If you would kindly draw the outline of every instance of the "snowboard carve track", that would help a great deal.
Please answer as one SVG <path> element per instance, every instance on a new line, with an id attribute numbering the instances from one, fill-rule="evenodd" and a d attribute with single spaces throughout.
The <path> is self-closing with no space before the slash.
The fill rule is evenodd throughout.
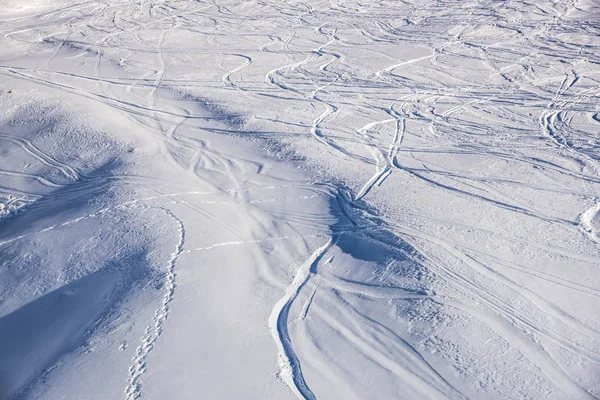
<path id="1" fill-rule="evenodd" d="M 306 262 L 299 267 L 293 280 L 290 285 L 286 288 L 284 296 L 274 305 L 268 320 L 268 324 L 278 349 L 278 362 L 280 369 L 279 376 L 299 399 L 312 400 L 316 400 L 316 397 L 308 386 L 303 377 L 299 359 L 294 350 L 288 330 L 288 322 L 289 312 L 291 307 L 301 290 L 306 284 L 313 273 L 319 261 L 334 242 L 334 238 L 330 236 L 330 239 L 323 245 L 316 249 Z"/>

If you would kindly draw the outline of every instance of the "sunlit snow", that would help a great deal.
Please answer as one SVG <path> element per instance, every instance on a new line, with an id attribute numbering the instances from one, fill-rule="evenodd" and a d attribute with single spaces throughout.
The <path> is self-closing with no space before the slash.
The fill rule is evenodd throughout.
<path id="1" fill-rule="evenodd" d="M 310 0 L 306 2 L 261 0 L 0 0 L 0 400 L 19 399 L 332 399 L 595 399 L 600 395 L 600 6 L 596 0 L 443 0 Z"/>

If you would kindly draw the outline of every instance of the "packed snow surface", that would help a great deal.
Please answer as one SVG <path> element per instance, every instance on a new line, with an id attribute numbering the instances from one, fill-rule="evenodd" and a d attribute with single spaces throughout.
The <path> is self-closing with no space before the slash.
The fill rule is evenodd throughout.
<path id="1" fill-rule="evenodd" d="M 600 3 L 593 0 L 443 0 L 211 0 L 0 0 L 0 399 L 347 399 L 600 399 Z"/>

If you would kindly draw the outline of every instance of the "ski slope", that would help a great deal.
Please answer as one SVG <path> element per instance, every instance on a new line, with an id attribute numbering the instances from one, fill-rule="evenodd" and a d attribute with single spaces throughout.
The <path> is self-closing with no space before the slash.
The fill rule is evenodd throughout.
<path id="1" fill-rule="evenodd" d="M 376 0 L 372 1 L 170 0 L 0 0 L 0 400 L 9 399 L 592 399 L 600 397 L 600 7 L 596 0 L 541 1 Z"/>

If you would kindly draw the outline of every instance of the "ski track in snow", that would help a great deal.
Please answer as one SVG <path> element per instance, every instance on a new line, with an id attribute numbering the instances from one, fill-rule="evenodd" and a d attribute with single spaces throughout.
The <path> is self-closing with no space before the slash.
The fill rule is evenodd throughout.
<path id="1" fill-rule="evenodd" d="M 334 240 L 331 236 L 327 243 L 317 248 L 314 252 L 298 269 L 291 283 L 285 290 L 284 296 L 275 304 L 268 319 L 268 323 L 273 337 L 276 342 L 278 350 L 279 376 L 294 393 L 299 399 L 316 400 L 315 396 L 308 386 L 303 376 L 299 359 L 294 350 L 292 342 L 289 334 L 288 325 L 289 312 L 291 307 L 301 290 L 310 278 L 316 271 L 316 266 L 327 250 L 332 244 Z"/>

